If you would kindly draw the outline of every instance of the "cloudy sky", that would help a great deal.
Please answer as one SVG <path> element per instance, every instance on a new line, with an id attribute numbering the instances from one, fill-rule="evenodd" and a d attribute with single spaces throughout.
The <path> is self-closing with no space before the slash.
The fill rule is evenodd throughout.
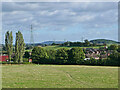
<path id="1" fill-rule="evenodd" d="M 33 30 L 34 42 L 41 42 L 51 40 L 59 40 L 64 41 L 62 40 L 71 41 L 81 41 L 81 38 L 84 37 L 84 39 L 92 40 L 93 39 L 107 39 L 118 40 L 118 3 L 116 2 L 95 2 L 78 2 L 80 3 L 76 2 L 67 3 L 69 2 L 64 3 L 60 2 L 56 3 L 50 2 L 38 2 L 34 3 L 22 2 L 4 2 L 2 5 L 2 18 L 3 30 L 2 34 L 4 40 L 5 33 L 8 29 L 13 31 L 13 35 L 15 38 L 15 33 L 19 30 L 22 32 L 26 43 L 30 43 L 30 27 L 31 23 L 33 26 Z"/>

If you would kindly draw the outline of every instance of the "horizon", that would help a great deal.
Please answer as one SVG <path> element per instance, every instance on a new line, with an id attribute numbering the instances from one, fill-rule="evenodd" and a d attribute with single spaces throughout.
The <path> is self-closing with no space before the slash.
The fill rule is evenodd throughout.
<path id="1" fill-rule="evenodd" d="M 31 44 L 39 44 L 37 43 L 41 44 L 45 42 L 50 42 L 48 41 L 55 42 L 83 42 L 81 41 L 77 41 L 79 40 L 75 41 L 70 41 L 58 40 L 53 41 L 55 40 L 51 41 L 53 40 L 45 40 L 47 41 L 37 42 Z M 87 41 L 98 40 L 100 39 L 98 39 L 92 39 L 90 40 Z M 111 40 L 111 41 L 119 42 L 120 41 Z M 109 40 L 111 39 L 101 39 L 104 40 Z M 26 43 L 24 44 L 30 44 L 30 42 Z M 5 43 L 1 43 L 4 45 L 5 45 Z M 15 43 L 12 44 L 15 45 Z"/>
<path id="2" fill-rule="evenodd" d="M 34 43 L 40 43 L 46 41 L 65 41 L 63 40 L 70 41 L 82 41 L 82 38 L 90 40 L 99 39 L 107 39 L 111 40 L 118 41 L 118 6 L 117 2 L 98 2 L 100 3 L 94 2 L 89 2 L 80 3 L 82 2 L 77 3 L 59 2 L 61 3 L 55 2 L 50 2 L 52 3 L 44 2 L 38 2 L 34 3 L 30 2 L 3 2 L 2 9 L 2 23 L 3 21 L 2 29 L 3 27 L 2 34 L 2 42 L 4 45 L 4 39 L 6 31 L 11 30 L 13 33 L 13 43 L 15 43 L 15 35 L 16 31 L 20 30 L 22 32 L 24 39 L 25 43 L 30 43 L 30 26 L 32 23 L 33 27 L 33 31 Z"/>

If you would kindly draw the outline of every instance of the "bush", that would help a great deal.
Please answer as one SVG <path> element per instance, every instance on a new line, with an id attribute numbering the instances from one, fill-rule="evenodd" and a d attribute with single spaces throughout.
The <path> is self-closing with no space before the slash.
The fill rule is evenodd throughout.
<path id="1" fill-rule="evenodd" d="M 118 46 L 113 44 L 114 45 L 111 45 L 107 48 L 110 50 L 117 50 L 118 48 Z"/>
<path id="2" fill-rule="evenodd" d="M 84 60 L 85 58 L 85 53 L 84 53 L 82 48 L 78 47 L 73 48 L 69 50 L 65 48 L 63 48 L 56 50 L 46 50 L 41 47 L 34 47 L 34 49 L 32 51 L 32 61 L 33 63 L 44 64 L 80 64 L 84 65 L 82 64 L 91 65 L 120 65 L 120 53 L 115 50 L 113 52 L 109 57 L 108 59 L 101 59 L 97 60 L 93 58 L 90 58 L 90 60 Z M 24 58 L 24 64 L 27 64 L 25 63 L 29 64 L 28 59 L 26 58 Z"/>
<path id="3" fill-rule="evenodd" d="M 29 62 L 29 59 L 27 58 L 23 58 L 23 62 Z"/>
<path id="4" fill-rule="evenodd" d="M 2 60 L 2 64 L 9 64 L 9 62 L 3 61 Z"/>
<path id="5" fill-rule="evenodd" d="M 47 52 L 48 58 L 47 63 L 52 64 L 57 64 L 56 59 L 55 61 L 56 56 L 55 58 L 56 52 L 56 50 L 47 50 Z"/>
<path id="6" fill-rule="evenodd" d="M 85 55 L 83 51 L 80 47 L 75 47 L 77 48 L 72 48 L 69 52 L 69 64 L 83 64 L 84 63 Z"/>
<path id="7" fill-rule="evenodd" d="M 38 63 L 42 64 L 46 63 L 46 60 L 48 60 L 48 56 L 46 50 L 45 50 L 41 47 L 34 47 L 34 49 L 32 51 L 32 59 L 33 63 Z"/>
<path id="8" fill-rule="evenodd" d="M 24 58 L 29 58 L 30 56 L 29 52 L 27 50 L 24 55 Z"/>
<path id="9" fill-rule="evenodd" d="M 58 64 L 66 64 L 68 60 L 68 49 L 64 48 L 60 48 L 62 49 L 58 49 L 55 56 L 56 56 L 56 60 Z"/>

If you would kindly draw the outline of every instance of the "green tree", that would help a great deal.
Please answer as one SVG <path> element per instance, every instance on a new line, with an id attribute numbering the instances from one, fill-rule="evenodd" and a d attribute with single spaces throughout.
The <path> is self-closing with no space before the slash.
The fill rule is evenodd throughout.
<path id="1" fill-rule="evenodd" d="M 83 51 L 80 47 L 74 47 L 76 48 L 72 48 L 69 52 L 69 63 L 72 64 L 83 64 L 85 57 L 85 55 Z"/>
<path id="2" fill-rule="evenodd" d="M 90 42 L 86 39 L 85 41 L 84 39 L 85 45 L 85 46 L 89 46 L 90 44 Z"/>
<path id="3" fill-rule="evenodd" d="M 24 58 L 29 58 L 30 56 L 29 52 L 27 50 L 24 55 Z"/>
<path id="4" fill-rule="evenodd" d="M 56 57 L 55 58 L 56 52 L 56 50 L 47 50 L 47 54 L 49 58 L 48 63 L 56 64 L 57 63 L 55 59 Z"/>
<path id="5" fill-rule="evenodd" d="M 11 56 L 13 52 L 13 41 L 12 30 L 11 32 L 7 31 L 5 35 L 5 45 L 9 59 L 10 64 L 11 62 Z"/>
<path id="6" fill-rule="evenodd" d="M 56 59 L 58 63 L 59 64 L 63 64 L 67 63 L 68 57 L 68 49 L 64 48 L 60 48 L 62 49 L 58 49 L 56 53 Z"/>
<path id="7" fill-rule="evenodd" d="M 118 48 L 118 46 L 114 44 L 112 45 L 111 45 L 107 48 L 110 50 L 117 50 Z"/>
<path id="8" fill-rule="evenodd" d="M 118 45 L 118 51 L 120 54 L 120 45 Z"/>
<path id="9" fill-rule="evenodd" d="M 32 59 L 33 63 L 41 63 L 42 64 L 47 62 L 45 61 L 49 58 L 48 57 L 46 50 L 41 47 L 34 47 L 32 51 Z"/>
<path id="10" fill-rule="evenodd" d="M 25 49 L 25 45 L 22 33 L 21 33 L 19 30 L 17 34 L 16 32 L 16 36 L 15 49 L 15 62 L 20 63 L 24 62 L 23 61 L 23 57 Z"/>

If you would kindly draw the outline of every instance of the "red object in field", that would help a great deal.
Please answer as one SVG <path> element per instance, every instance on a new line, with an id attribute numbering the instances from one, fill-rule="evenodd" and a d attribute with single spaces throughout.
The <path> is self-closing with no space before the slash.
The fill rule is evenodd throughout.
<path id="1" fill-rule="evenodd" d="M 32 59 L 29 59 L 29 62 L 32 62 Z"/>
<path id="2" fill-rule="evenodd" d="M 6 61 L 8 60 L 8 56 L 7 55 L 5 56 L 0 56 L 0 61 L 3 61 L 1 62 Z"/>

